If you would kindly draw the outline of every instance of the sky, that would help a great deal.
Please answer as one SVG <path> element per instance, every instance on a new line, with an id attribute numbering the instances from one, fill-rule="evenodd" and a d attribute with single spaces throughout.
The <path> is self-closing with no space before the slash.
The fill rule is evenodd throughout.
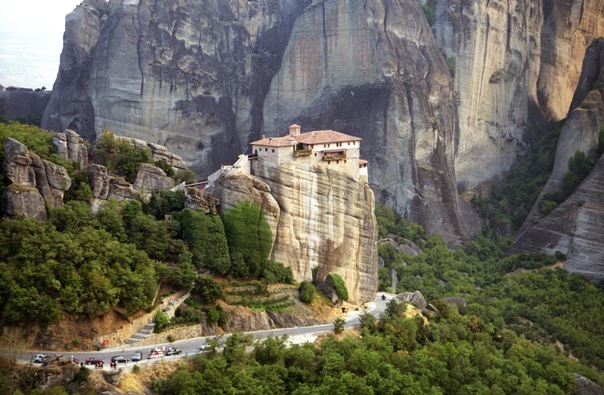
<path id="1" fill-rule="evenodd" d="M 72 11 L 83 0 L 0 0 L 0 84 L 6 87 L 11 86 L 34 88 L 45 87 L 51 90 L 58 71 L 66 15 Z"/>

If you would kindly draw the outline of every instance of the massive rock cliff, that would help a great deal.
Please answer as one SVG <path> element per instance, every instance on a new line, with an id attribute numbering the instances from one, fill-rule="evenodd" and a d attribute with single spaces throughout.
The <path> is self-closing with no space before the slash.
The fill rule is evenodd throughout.
<path id="1" fill-rule="evenodd" d="M 90 139 L 104 127 L 122 134 L 160 143 L 182 156 L 200 176 L 209 175 L 223 163 L 232 163 L 238 153 L 248 151 L 248 142 L 262 133 L 279 136 L 293 119 L 315 129 L 331 128 L 365 138 L 364 154 L 372 163 L 370 178 L 380 192 L 380 198 L 433 231 L 444 234 L 449 241 L 458 242 L 477 230 L 477 221 L 457 194 L 453 154 L 455 128 L 450 75 L 416 0 L 358 2 L 349 0 L 325 1 L 264 0 L 208 1 L 203 6 L 180 0 L 153 2 L 132 0 L 107 3 L 85 0 L 67 19 L 64 52 L 52 99 L 45 116 L 44 126 L 60 130 L 69 127 Z"/>
<path id="2" fill-rule="evenodd" d="M 455 244 L 471 235 L 479 228 L 476 217 L 459 196 L 459 190 L 478 188 L 502 176 L 520 154 L 539 137 L 545 118 L 560 119 L 566 115 L 579 75 L 585 50 L 596 37 L 604 35 L 604 0 L 435 0 L 421 1 L 433 9 L 437 20 L 431 29 L 416 0 L 258 0 L 206 1 L 203 5 L 183 0 L 150 1 L 138 0 L 86 0 L 66 19 L 65 50 L 43 126 L 59 130 L 70 127 L 91 141 L 102 128 L 162 144 L 183 157 L 201 177 L 209 175 L 223 163 L 233 163 L 237 154 L 248 151 L 248 142 L 262 135 L 281 136 L 289 123 L 297 122 L 310 129 L 333 129 L 364 138 L 362 155 L 370 161 L 369 178 L 379 199 Z"/>
<path id="3" fill-rule="evenodd" d="M 545 117 L 556 120 L 566 117 L 579 77 L 586 48 L 596 38 L 604 35 L 604 0 L 576 0 L 570 1 L 548 0 L 497 0 L 489 1 L 467 0 L 431 0 L 427 3 L 435 10 L 436 20 L 432 30 L 454 74 L 454 87 L 457 104 L 458 135 L 455 144 L 455 163 L 458 181 L 464 189 L 477 187 L 483 182 L 498 178 L 507 170 L 527 145 L 536 141 Z"/>
<path id="4" fill-rule="evenodd" d="M 604 200 L 604 156 L 600 157 L 596 165 L 590 174 L 569 198 L 545 217 L 540 213 L 539 204 L 545 195 L 561 189 L 564 177 L 568 170 L 568 160 L 579 150 L 594 158 L 601 154 L 597 150 L 600 130 L 604 125 L 604 38 L 599 38 L 589 47 L 583 63 L 583 69 L 571 107 L 571 111 L 560 135 L 554 167 L 550 177 L 522 228 L 512 252 L 544 250 L 552 253 L 558 250 L 569 256 L 564 265 L 565 269 L 583 274 L 592 279 L 604 279 Z"/>
<path id="5" fill-rule="evenodd" d="M 1 84 L 0 87 L 0 116 L 5 116 L 9 119 L 34 124 L 39 126 L 44 112 L 50 99 L 51 93 L 52 92 L 38 89 L 37 90 L 21 88 L 9 87 L 5 89 Z"/>
<path id="6" fill-rule="evenodd" d="M 366 183 L 356 181 L 344 173 L 317 166 L 290 163 L 278 167 L 267 165 L 257 166 L 255 176 L 222 174 L 207 190 L 220 198 L 222 209 L 231 207 L 239 201 L 246 199 L 260 205 L 271 228 L 274 239 L 271 259 L 291 267 L 297 280 L 312 280 L 313 268 L 317 268 L 317 279 L 322 282 L 329 273 L 338 273 L 346 282 L 351 302 L 365 302 L 373 300 L 378 285 L 377 272 L 377 225 L 374 213 L 374 194 Z"/>
<path id="7" fill-rule="evenodd" d="M 364 138 L 361 152 L 370 162 L 369 179 L 379 192 L 377 197 L 413 220 L 421 223 L 430 232 L 438 232 L 451 242 L 470 237 L 477 229 L 478 221 L 458 194 L 453 155 L 455 136 L 454 98 L 449 70 L 435 43 L 426 19 L 417 1 L 319 1 L 308 7 L 296 22 L 279 71 L 273 80 L 264 104 L 266 133 L 279 133 L 292 118 L 306 127 L 318 129 L 328 127 Z"/>

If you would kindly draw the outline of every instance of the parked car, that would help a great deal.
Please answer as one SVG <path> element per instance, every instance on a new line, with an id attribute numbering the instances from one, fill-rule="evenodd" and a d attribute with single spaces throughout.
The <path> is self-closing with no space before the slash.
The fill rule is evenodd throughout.
<path id="1" fill-rule="evenodd" d="M 149 359 L 156 358 L 163 356 L 163 354 L 158 352 L 152 351 L 152 352 L 148 354 L 147 358 Z"/>
<path id="2" fill-rule="evenodd" d="M 45 354 L 35 354 L 33 358 L 33 363 L 45 363 L 46 361 L 47 355 Z"/>
<path id="3" fill-rule="evenodd" d="M 111 362 L 118 363 L 126 363 L 130 360 L 122 356 L 115 356 L 111 358 Z"/>
<path id="4" fill-rule="evenodd" d="M 177 348 L 171 348 L 165 352 L 166 357 L 167 356 L 178 355 L 182 353 L 182 350 L 181 350 Z"/>
<path id="5" fill-rule="evenodd" d="M 209 345 L 207 344 L 202 344 L 199 346 L 199 350 L 202 351 L 206 351 L 209 347 Z"/>
<path id="6" fill-rule="evenodd" d="M 138 351 L 134 352 L 132 359 L 133 362 L 137 362 L 141 360 L 142 358 L 142 352 Z"/>
<path id="7" fill-rule="evenodd" d="M 96 357 L 93 357 L 86 359 L 84 363 L 87 365 L 103 365 L 104 363 L 104 361 Z"/>

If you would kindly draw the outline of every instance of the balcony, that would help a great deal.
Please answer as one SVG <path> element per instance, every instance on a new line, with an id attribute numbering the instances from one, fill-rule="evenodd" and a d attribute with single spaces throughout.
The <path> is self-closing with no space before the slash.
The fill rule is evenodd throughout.
<path id="1" fill-rule="evenodd" d="M 344 150 L 331 150 L 329 151 L 323 151 L 322 161 L 346 160 L 346 151 Z"/>
<path id="2" fill-rule="evenodd" d="M 310 156 L 312 152 L 312 149 L 295 149 L 294 152 L 294 157 L 297 158 L 297 157 Z"/>

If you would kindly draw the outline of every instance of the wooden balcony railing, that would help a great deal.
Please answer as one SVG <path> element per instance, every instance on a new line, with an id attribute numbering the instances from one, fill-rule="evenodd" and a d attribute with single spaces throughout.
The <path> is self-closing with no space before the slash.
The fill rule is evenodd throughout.
<path id="1" fill-rule="evenodd" d="M 294 150 L 294 157 L 298 157 L 307 156 L 311 155 L 312 151 L 312 149 L 302 149 L 298 150 Z"/>

